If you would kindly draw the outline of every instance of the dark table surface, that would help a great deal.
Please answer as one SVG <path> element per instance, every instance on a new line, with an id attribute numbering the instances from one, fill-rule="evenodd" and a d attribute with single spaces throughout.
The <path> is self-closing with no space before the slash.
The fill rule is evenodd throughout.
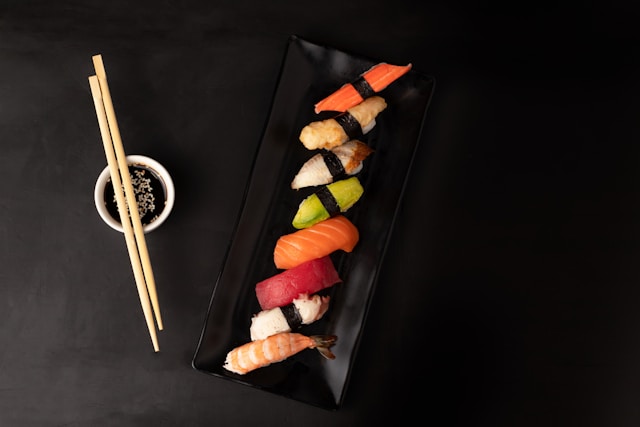
<path id="1" fill-rule="evenodd" d="M 0 426 L 326 426 L 358 426 L 415 419 L 425 426 L 636 426 L 640 424 L 640 82 L 638 17 L 629 6 L 613 3 L 575 5 L 501 2 L 371 2 L 361 6 L 350 2 L 146 1 L 136 2 L 1 1 L 0 10 Z M 368 313 L 343 406 L 334 412 L 198 372 L 191 365 L 215 283 L 222 266 L 268 114 L 288 38 L 292 33 L 321 44 L 393 63 L 412 63 L 415 70 L 435 77 L 436 85 L 409 180 Z M 87 79 L 93 72 L 91 56 L 103 54 L 126 152 L 154 157 L 172 173 L 176 186 L 176 205 L 167 223 L 147 236 L 165 325 L 160 335 L 161 352 L 152 352 L 122 235 L 108 228 L 97 215 L 92 199 L 95 180 L 106 163 Z"/>

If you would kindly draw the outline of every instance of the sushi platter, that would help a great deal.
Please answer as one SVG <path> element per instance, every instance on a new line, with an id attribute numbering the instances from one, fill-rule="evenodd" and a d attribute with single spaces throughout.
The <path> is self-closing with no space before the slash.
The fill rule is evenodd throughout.
<path id="1" fill-rule="evenodd" d="M 300 184 L 297 174 L 318 151 L 333 147 L 306 146 L 308 138 L 302 143 L 301 131 L 313 122 L 332 121 L 337 111 L 322 110 L 318 101 L 345 85 L 383 61 L 360 56 L 291 36 L 288 43 L 272 104 L 244 197 L 242 208 L 221 270 L 214 286 L 207 315 L 192 363 L 194 368 L 200 372 L 330 410 L 338 409 L 342 404 L 370 302 L 378 283 L 378 274 L 393 227 L 397 211 L 421 136 L 422 127 L 435 84 L 433 77 L 423 74 L 407 65 L 389 86 L 374 87 L 365 102 L 377 103 L 376 118 L 360 139 L 368 147 L 358 168 L 353 170 L 343 186 L 334 185 L 334 193 L 341 187 L 349 191 L 350 197 L 336 196 L 333 202 L 339 212 L 329 215 L 298 218 L 304 206 L 305 215 L 327 197 L 318 191 L 319 184 Z M 298 264 L 283 260 L 281 253 L 274 263 L 274 247 L 279 249 L 285 238 L 332 221 L 343 223 L 356 237 L 324 254 L 310 256 L 311 262 L 325 256 L 331 280 L 320 278 L 315 314 L 295 331 L 298 338 L 312 337 L 306 348 L 317 345 L 320 352 L 310 349 L 293 353 L 281 361 L 245 370 L 229 369 L 227 357 L 232 350 L 253 342 L 252 319 L 266 307 L 264 300 L 273 299 L 268 290 L 268 281 L 285 273 L 295 277 Z M 258 283 L 261 299 L 256 297 Z"/>

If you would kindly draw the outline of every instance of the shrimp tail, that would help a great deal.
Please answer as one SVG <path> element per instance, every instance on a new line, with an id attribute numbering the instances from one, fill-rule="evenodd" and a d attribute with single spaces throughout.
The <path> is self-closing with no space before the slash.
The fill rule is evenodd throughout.
<path id="1" fill-rule="evenodd" d="M 313 340 L 314 346 L 324 358 L 331 360 L 335 359 L 335 354 L 329 349 L 337 342 L 337 336 L 333 335 L 316 335 L 309 337 Z"/>

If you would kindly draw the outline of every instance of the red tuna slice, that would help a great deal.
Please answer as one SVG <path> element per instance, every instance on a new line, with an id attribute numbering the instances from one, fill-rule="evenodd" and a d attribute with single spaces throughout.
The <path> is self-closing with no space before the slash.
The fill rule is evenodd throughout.
<path id="1" fill-rule="evenodd" d="M 311 295 L 319 291 L 342 281 L 338 274 L 332 261 L 329 256 L 326 256 L 305 262 L 293 268 L 284 271 L 260 282 L 256 286 L 256 295 L 262 310 L 267 310 L 289 304 L 301 294 L 306 294 Z"/>

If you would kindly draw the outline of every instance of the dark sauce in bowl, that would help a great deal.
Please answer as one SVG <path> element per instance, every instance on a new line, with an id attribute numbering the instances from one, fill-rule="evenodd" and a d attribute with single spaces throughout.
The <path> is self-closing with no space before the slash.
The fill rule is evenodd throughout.
<path id="1" fill-rule="evenodd" d="M 141 222 L 143 226 L 150 224 L 155 221 L 165 208 L 167 201 L 167 192 L 165 184 L 154 170 L 144 165 L 135 163 L 129 165 L 129 171 L 133 188 L 135 193 Z M 104 196 L 105 203 L 109 213 L 116 221 L 120 222 L 120 217 L 113 187 L 110 177 L 105 185 Z"/>

